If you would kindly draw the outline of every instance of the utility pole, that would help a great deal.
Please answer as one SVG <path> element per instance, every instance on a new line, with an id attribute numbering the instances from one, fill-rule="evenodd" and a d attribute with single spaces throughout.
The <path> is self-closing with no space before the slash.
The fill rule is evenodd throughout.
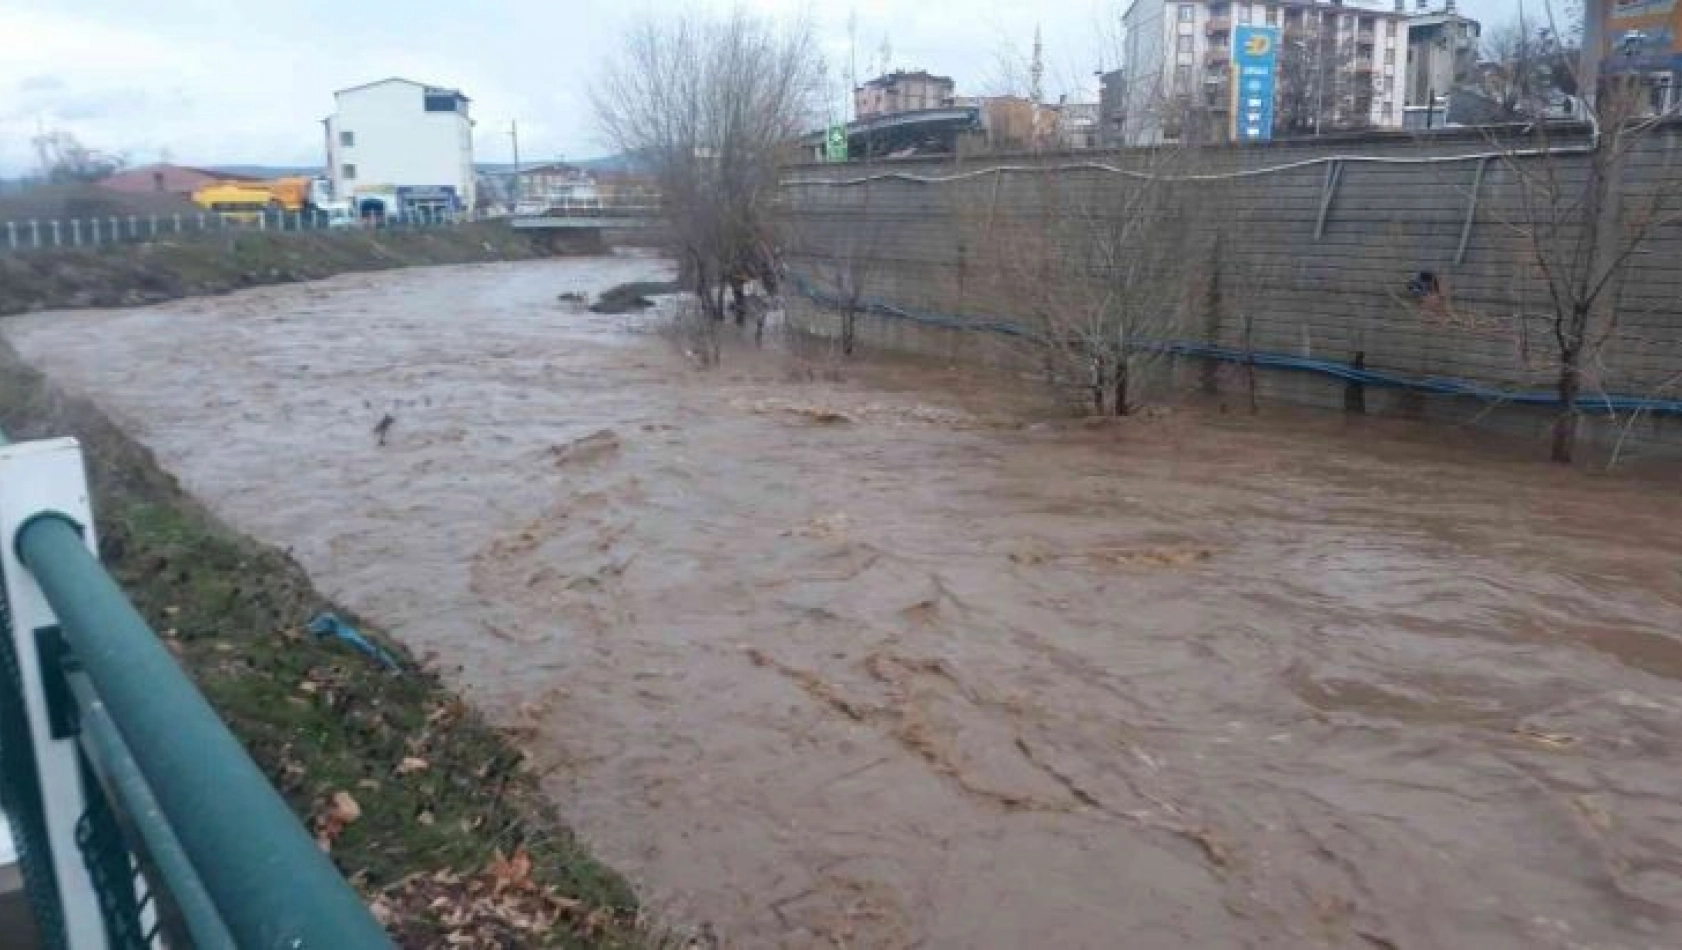
<path id="1" fill-rule="evenodd" d="M 848 24 L 849 46 L 849 59 L 846 96 L 847 107 L 845 113 L 851 120 L 857 120 L 857 91 L 858 87 L 857 70 L 857 15 L 856 7 L 849 11 Z"/>
<path id="2" fill-rule="evenodd" d="M 1315 92 L 1314 121 L 1314 135 L 1317 137 L 1321 135 L 1323 116 L 1323 99 L 1325 72 L 1325 50 L 1324 41 L 1325 19 L 1323 11 L 1316 11 L 1315 49 L 1314 54 Z"/>
<path id="3" fill-rule="evenodd" d="M 509 134 L 511 138 L 513 163 L 512 194 L 512 203 L 517 206 L 521 197 L 521 168 L 519 154 L 517 120 L 511 120 Z"/>

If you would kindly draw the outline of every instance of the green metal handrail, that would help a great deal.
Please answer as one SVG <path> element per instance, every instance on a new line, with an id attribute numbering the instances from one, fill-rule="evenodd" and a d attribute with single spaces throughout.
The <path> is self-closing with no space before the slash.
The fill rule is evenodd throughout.
<path id="1" fill-rule="evenodd" d="M 174 904 L 195 936 L 226 932 L 239 947 L 279 950 L 389 948 L 392 944 L 370 913 L 88 548 L 77 523 L 66 515 L 48 512 L 25 521 L 13 539 L 18 558 L 31 573 L 55 614 L 72 663 L 70 693 L 82 706 L 95 701 L 104 709 L 83 710 L 83 725 L 95 727 L 87 747 L 94 754 L 120 756 L 125 746 L 134 764 L 104 762 L 103 777 L 122 796 L 127 818 L 137 826 L 164 878 L 183 873 L 182 857 L 194 873 L 183 879 Z M 205 894 L 219 920 L 206 921 Z"/>

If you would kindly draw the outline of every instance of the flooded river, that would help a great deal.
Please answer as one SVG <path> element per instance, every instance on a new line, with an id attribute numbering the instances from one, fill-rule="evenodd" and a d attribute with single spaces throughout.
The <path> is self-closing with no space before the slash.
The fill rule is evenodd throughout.
<path id="1" fill-rule="evenodd" d="M 837 374 L 777 355 L 727 351 L 722 369 L 694 370 L 668 341 L 557 302 L 556 295 L 663 273 L 657 260 L 616 258 L 390 272 L 117 312 L 36 315 L 7 325 L 24 355 L 104 405 L 233 524 L 293 551 L 327 592 L 460 672 L 455 679 L 503 723 L 536 729 L 530 747 L 563 814 L 673 922 L 711 926 L 729 946 L 1653 948 L 1682 946 L 1682 500 L 1672 483 L 1565 473 L 1388 424 L 1176 413 L 1114 427 L 1030 424 L 981 377 L 930 365 L 874 363 Z M 382 449 L 369 430 L 388 411 L 396 420 Z"/>

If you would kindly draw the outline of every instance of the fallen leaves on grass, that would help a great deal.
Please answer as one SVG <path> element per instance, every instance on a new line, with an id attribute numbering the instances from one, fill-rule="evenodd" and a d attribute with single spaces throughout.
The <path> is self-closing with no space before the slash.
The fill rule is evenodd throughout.
<path id="1" fill-rule="evenodd" d="M 374 915 L 405 946 L 445 946 L 467 950 L 535 945 L 559 927 L 587 936 L 603 932 L 616 922 L 612 909 L 588 907 L 584 902 L 563 896 L 558 889 L 533 879 L 533 860 L 523 847 L 508 855 L 498 851 L 480 872 L 467 876 L 447 870 L 409 876 L 380 892 L 369 906 Z"/>
<path id="2" fill-rule="evenodd" d="M 395 770 L 397 775 L 403 776 L 424 771 L 429 768 L 429 762 L 423 758 L 408 755 L 401 760 Z"/>
<path id="3" fill-rule="evenodd" d="M 325 805 L 317 814 L 314 822 L 317 842 L 324 851 L 330 851 L 334 842 L 347 826 L 361 818 L 361 809 L 359 803 L 349 792 L 343 790 L 332 793 Z"/>

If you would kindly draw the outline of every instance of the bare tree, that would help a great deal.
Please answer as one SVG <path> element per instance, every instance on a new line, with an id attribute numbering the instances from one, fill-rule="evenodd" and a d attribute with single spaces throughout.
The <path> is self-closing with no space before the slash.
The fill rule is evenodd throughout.
<path id="1" fill-rule="evenodd" d="M 806 219 L 806 223 L 796 232 L 789 255 L 808 284 L 808 295 L 821 305 L 834 309 L 839 319 L 839 346 L 842 356 L 853 356 L 857 348 L 857 320 L 866 310 L 873 279 L 877 273 L 878 255 L 884 228 L 872 206 L 873 189 L 866 187 L 851 189 L 829 189 L 827 209 L 834 213 Z"/>
<path id="2" fill-rule="evenodd" d="M 705 316 L 722 321 L 733 304 L 739 323 L 749 310 L 742 298 L 744 284 L 755 279 L 775 295 L 778 245 L 772 206 L 777 191 L 779 166 L 788 158 L 799 134 L 816 125 L 823 89 L 823 68 L 810 23 L 804 20 L 783 24 L 738 9 L 721 17 L 698 12 L 648 20 L 628 32 L 622 49 L 591 93 L 600 127 L 621 150 L 638 158 L 659 184 L 673 252 Z"/>
<path id="3" fill-rule="evenodd" d="M 1560 40 L 1552 26 L 1525 18 L 1522 11 L 1518 17 L 1485 32 L 1483 36 L 1484 63 L 1482 82 L 1484 91 L 1496 105 L 1499 119 L 1508 120 L 1546 116 L 1553 100 L 1576 94 L 1576 85 L 1572 66 L 1580 52 L 1569 40 Z"/>
<path id="4" fill-rule="evenodd" d="M 42 178 L 50 183 L 90 183 L 100 181 L 121 170 L 127 163 L 123 156 L 103 152 L 84 146 L 73 133 L 65 129 L 56 129 L 36 135 L 32 141 L 36 151 Z"/>
<path id="5" fill-rule="evenodd" d="M 1558 406 L 1551 437 L 1551 458 L 1558 463 L 1574 461 L 1585 397 L 1601 386 L 1605 350 L 1619 335 L 1622 314 L 1618 296 L 1624 276 L 1664 230 L 1682 221 L 1682 172 L 1674 166 L 1673 131 L 1662 121 L 1668 117 L 1649 115 L 1646 87 L 1638 75 L 1605 79 L 1590 114 L 1592 131 L 1587 142 L 1560 141 L 1549 123 L 1535 123 L 1529 138 L 1502 144 L 1501 160 L 1513 183 L 1515 212 L 1498 216 L 1510 235 L 1519 275 L 1541 291 L 1515 301 L 1517 331 L 1539 322 L 1552 345 L 1551 363 Z M 1644 156 L 1642 181 L 1629 181 L 1632 155 Z"/>
<path id="6" fill-rule="evenodd" d="M 1200 158 L 1196 147 L 1165 147 L 1134 152 L 1119 171 L 1096 168 L 1015 175 L 995 189 L 992 209 L 981 195 L 967 195 L 977 239 L 967 242 L 991 255 L 980 266 L 986 299 L 1018 321 L 1047 381 L 1057 389 L 1075 393 L 1096 414 L 1126 415 L 1157 398 L 1168 374 L 1157 370 L 1173 353 L 1172 343 L 1188 336 L 1189 313 L 1209 290 L 1202 281 L 1212 260 L 1210 215 L 1220 204 L 1209 195 L 1211 182 L 1186 175 Z"/>
<path id="7" fill-rule="evenodd" d="M 1351 48 L 1338 44 L 1333 29 L 1324 26 L 1306 32 L 1302 38 L 1287 41 L 1280 48 L 1277 70 L 1279 87 L 1278 112 L 1275 119 L 1276 131 L 1288 135 L 1317 134 L 1337 128 L 1348 128 L 1353 124 L 1340 118 L 1339 100 L 1354 76 L 1351 70 L 1353 55 Z M 1364 110 L 1356 109 L 1357 114 L 1364 116 Z"/>

